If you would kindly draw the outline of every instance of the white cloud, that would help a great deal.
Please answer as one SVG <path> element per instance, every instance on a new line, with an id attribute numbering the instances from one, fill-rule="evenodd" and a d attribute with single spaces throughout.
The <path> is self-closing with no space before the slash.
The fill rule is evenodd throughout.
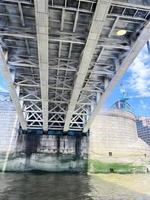
<path id="1" fill-rule="evenodd" d="M 149 108 L 147 104 L 142 100 L 140 100 L 140 105 L 143 110 L 145 110 Z"/>
<path id="2" fill-rule="evenodd" d="M 134 61 L 130 68 L 129 67 L 129 71 L 131 74 L 127 82 L 128 82 L 128 88 L 130 89 L 138 95 L 142 97 L 149 97 L 150 95 L 150 54 L 148 54 L 147 47 L 145 46 L 142 51 Z"/>

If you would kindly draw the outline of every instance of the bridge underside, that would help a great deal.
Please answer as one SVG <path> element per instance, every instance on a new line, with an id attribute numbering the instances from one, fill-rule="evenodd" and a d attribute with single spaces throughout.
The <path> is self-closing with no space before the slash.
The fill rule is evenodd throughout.
<path id="1" fill-rule="evenodd" d="M 150 26 L 149 22 L 150 16 L 150 2 L 146 0 L 96 0 L 33 0 L 0 0 L 0 66 L 1 72 L 7 80 L 9 91 L 17 112 L 22 129 L 40 129 L 46 130 L 80 131 L 87 132 L 94 118 L 101 107 L 107 96 L 137 55 L 140 50 L 150 38 Z M 123 35 L 119 37 L 118 33 L 124 30 L 127 32 Z"/>

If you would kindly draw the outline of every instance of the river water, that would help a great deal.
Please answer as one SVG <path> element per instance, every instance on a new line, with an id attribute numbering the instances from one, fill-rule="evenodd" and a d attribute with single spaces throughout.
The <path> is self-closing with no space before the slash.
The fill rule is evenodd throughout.
<path id="1" fill-rule="evenodd" d="M 31 173 L 7 173 L 5 174 L 0 174 L 0 200 L 150 200 L 150 175 L 147 174 L 131 175 L 105 174 L 93 175 L 65 174 Z"/>

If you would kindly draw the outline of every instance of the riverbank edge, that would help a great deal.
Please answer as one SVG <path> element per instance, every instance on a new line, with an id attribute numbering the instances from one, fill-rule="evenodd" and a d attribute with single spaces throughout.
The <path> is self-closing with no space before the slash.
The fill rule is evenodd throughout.
<path id="1" fill-rule="evenodd" d="M 121 163 L 115 162 L 111 163 L 113 162 L 108 163 L 97 160 L 88 160 L 88 173 L 94 174 L 99 173 L 112 173 L 125 174 L 142 173 L 147 173 L 149 172 L 147 166 L 143 165 L 135 165 L 131 163 Z"/>
<path id="2" fill-rule="evenodd" d="M 142 165 L 136 165 L 132 163 L 128 163 L 108 162 L 104 162 L 97 160 L 87 159 L 79 158 L 81 159 L 70 158 L 64 157 L 62 160 L 61 156 L 52 155 L 54 156 L 48 154 L 42 155 L 42 159 L 46 155 L 46 160 L 38 160 L 36 164 L 40 165 L 38 168 L 36 167 L 26 169 L 23 165 L 22 165 L 21 169 L 20 166 L 16 163 L 18 163 L 17 158 L 22 159 L 24 164 L 25 160 L 25 155 L 21 155 L 17 156 L 17 154 L 10 154 L 6 170 L 10 172 L 19 171 L 23 172 L 26 171 L 38 170 L 50 172 L 66 172 L 70 173 L 74 172 L 83 173 L 95 174 L 102 173 L 110 173 L 127 174 L 142 173 L 146 173 L 150 172 L 150 166 Z M 50 164 L 48 160 L 47 159 L 49 157 L 54 157 L 53 156 L 60 161 L 59 162 L 54 170 L 50 168 L 52 167 L 48 166 Z M 5 156 L 3 153 L 3 157 L 1 153 L 0 166 L 0 172 L 2 169 L 2 167 Z M 77 163 L 76 162 L 78 163 L 78 167 L 72 167 L 73 162 Z M 65 171 L 63 165 L 64 165 L 66 164 L 68 165 L 67 169 L 65 166 Z M 46 169 L 44 166 L 42 166 L 46 164 L 47 165 Z M 13 164 L 10 162 L 14 162 Z"/>

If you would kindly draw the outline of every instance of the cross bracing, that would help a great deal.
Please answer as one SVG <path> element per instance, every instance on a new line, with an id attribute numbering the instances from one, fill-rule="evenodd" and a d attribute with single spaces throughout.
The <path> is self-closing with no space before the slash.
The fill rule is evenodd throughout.
<path id="1" fill-rule="evenodd" d="M 129 66 L 144 44 L 148 41 L 150 33 L 149 23 L 150 15 L 150 2 L 146 0 L 134 1 L 130 0 L 67 0 L 0 0 L 0 44 L 2 49 L 1 53 L 7 54 L 7 60 L 3 60 L 1 70 L 5 77 L 9 77 L 8 82 L 10 86 L 10 92 L 18 113 L 19 119 L 23 129 L 30 128 L 42 128 L 46 131 L 52 129 L 68 131 L 68 130 L 87 131 L 106 97 L 110 92 L 115 84 Z M 117 32 L 122 29 L 127 30 L 126 34 L 118 37 Z M 14 81 L 10 79 L 11 74 L 15 75 Z"/>

